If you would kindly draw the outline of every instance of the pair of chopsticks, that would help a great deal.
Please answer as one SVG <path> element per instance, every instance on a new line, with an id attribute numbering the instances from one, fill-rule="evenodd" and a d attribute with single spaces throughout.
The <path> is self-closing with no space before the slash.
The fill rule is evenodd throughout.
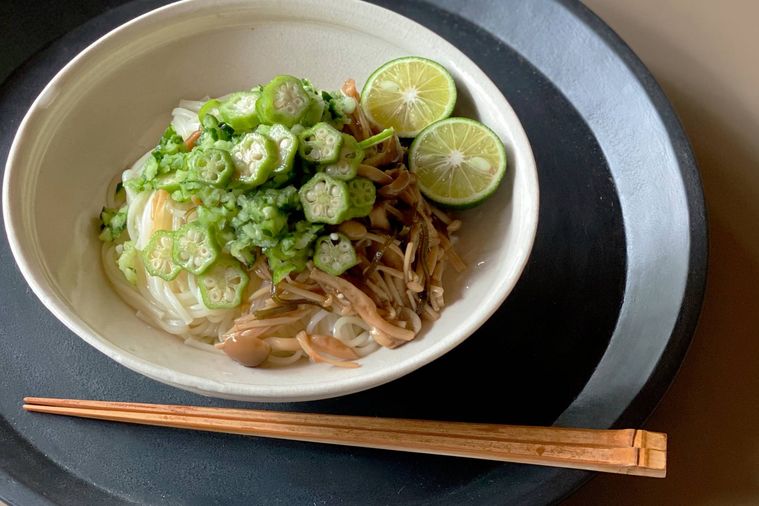
<path id="1" fill-rule="evenodd" d="M 492 424 L 414 420 L 270 411 L 68 399 L 25 397 L 23 408 L 28 411 L 138 424 L 333 444 L 531 464 L 652 477 L 664 477 L 666 473 L 666 434 L 634 429 L 609 430 L 516 426 Z"/>

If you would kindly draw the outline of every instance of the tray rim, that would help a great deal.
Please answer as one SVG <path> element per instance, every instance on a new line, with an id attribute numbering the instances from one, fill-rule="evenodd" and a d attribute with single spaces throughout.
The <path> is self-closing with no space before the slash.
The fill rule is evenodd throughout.
<path id="1" fill-rule="evenodd" d="M 615 426 L 643 424 L 657 407 L 672 384 L 681 368 L 697 327 L 706 290 L 709 255 L 709 222 L 703 186 L 695 154 L 680 117 L 653 74 L 627 43 L 591 9 L 577 1 L 575 5 L 573 0 L 557 0 L 565 5 L 583 10 L 596 30 L 611 42 L 616 53 L 623 57 L 641 82 L 660 113 L 667 130 L 671 137 L 671 143 L 680 147 L 677 151 L 683 185 L 687 198 L 688 215 L 690 227 L 690 242 L 688 275 L 679 314 L 669 340 L 656 367 L 640 392 L 615 423 Z M 649 413 L 642 417 L 634 415 L 637 410 Z"/>
<path id="2" fill-rule="evenodd" d="M 698 324 L 706 288 L 709 252 L 709 225 L 704 192 L 697 161 L 690 141 L 686 134 L 682 121 L 653 74 L 622 37 L 618 34 L 597 14 L 578 0 L 553 0 L 574 14 L 604 39 L 610 49 L 625 63 L 653 103 L 669 136 L 669 140 L 675 149 L 680 174 L 682 178 L 688 213 L 689 237 L 688 272 L 678 315 L 670 336 L 656 366 L 635 398 L 613 423 L 612 427 L 643 424 L 652 414 L 674 381 L 683 363 Z"/>

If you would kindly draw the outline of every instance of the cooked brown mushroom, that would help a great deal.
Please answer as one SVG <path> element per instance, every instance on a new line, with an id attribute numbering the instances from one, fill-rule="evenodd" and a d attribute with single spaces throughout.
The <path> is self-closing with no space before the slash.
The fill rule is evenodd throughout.
<path id="1" fill-rule="evenodd" d="M 380 149 L 377 153 L 366 158 L 364 164 L 375 166 L 382 166 L 401 161 L 405 150 L 401 145 L 398 137 L 395 135 L 381 144 Z"/>
<path id="2" fill-rule="evenodd" d="M 349 220 L 342 223 L 338 226 L 338 230 L 345 235 L 350 239 L 356 241 L 362 239 L 366 236 L 367 230 L 365 226 L 361 223 L 355 220 Z"/>
<path id="3" fill-rule="evenodd" d="M 392 349 L 397 347 L 404 343 L 401 341 L 394 339 L 385 333 L 374 327 L 370 333 L 374 340 L 379 344 L 384 347 Z"/>
<path id="4" fill-rule="evenodd" d="M 357 140 L 361 141 L 371 136 L 372 132 L 370 124 L 361 107 L 356 107 L 350 116 L 351 122 L 347 125 L 350 132 Z M 360 96 L 356 87 L 355 80 L 351 79 L 346 80 L 341 89 L 343 94 L 354 99 L 357 105 L 360 103 Z"/>
<path id="5" fill-rule="evenodd" d="M 324 362 L 338 367 L 353 368 L 360 367 L 357 363 L 351 361 L 335 360 L 327 356 L 322 355 L 314 348 L 311 336 L 310 336 L 304 331 L 300 331 L 296 336 L 296 338 L 300 344 L 304 352 L 315 362 Z"/>
<path id="6" fill-rule="evenodd" d="M 315 350 L 343 359 L 350 360 L 354 360 L 360 358 L 353 348 L 348 346 L 333 336 L 314 334 L 310 336 L 310 342 Z"/>
<path id="7" fill-rule="evenodd" d="M 383 197 L 393 197 L 397 196 L 408 187 L 411 181 L 411 176 L 408 170 L 404 168 L 400 169 L 392 182 L 383 186 L 378 190 L 378 194 Z"/>
<path id="8" fill-rule="evenodd" d="M 221 343 L 216 344 L 216 348 L 220 349 L 232 359 L 248 367 L 256 367 L 263 363 L 268 357 L 271 351 L 271 346 L 267 343 L 256 337 L 250 336 L 244 336 L 240 334 L 236 334 L 230 336 Z"/>
<path id="9" fill-rule="evenodd" d="M 394 180 L 383 171 L 374 166 L 365 164 L 360 164 L 357 169 L 357 176 L 365 177 L 378 184 L 386 185 L 390 183 Z"/>
<path id="10" fill-rule="evenodd" d="M 391 226 L 387 216 L 387 213 L 385 207 L 380 205 L 381 206 L 375 206 L 370 213 L 369 217 L 371 224 L 372 228 L 379 229 L 386 231 L 391 231 Z"/>
<path id="11" fill-rule="evenodd" d="M 333 276 L 318 269 L 312 269 L 310 276 L 316 281 L 331 287 L 344 295 L 350 302 L 356 312 L 363 319 L 370 325 L 394 339 L 405 341 L 410 341 L 415 337 L 415 333 L 410 330 L 400 328 L 391 324 L 385 320 L 378 314 L 376 305 L 369 296 L 348 281 L 339 277 Z"/>

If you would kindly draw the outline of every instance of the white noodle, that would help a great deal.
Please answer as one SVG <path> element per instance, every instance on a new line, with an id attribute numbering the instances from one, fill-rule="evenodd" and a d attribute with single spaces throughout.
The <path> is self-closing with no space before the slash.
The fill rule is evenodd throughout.
<path id="1" fill-rule="evenodd" d="M 199 101 L 183 99 L 179 101 L 178 107 L 185 109 L 197 114 L 202 106 L 208 101 L 210 97 L 206 97 Z"/>
<path id="2" fill-rule="evenodd" d="M 381 347 L 372 337 L 370 332 L 364 332 L 352 341 L 354 350 L 362 357 L 363 357 L 375 351 Z"/>
<path id="3" fill-rule="evenodd" d="M 224 355 L 224 352 L 207 343 L 192 338 L 188 338 L 183 342 L 187 345 L 198 349 L 216 354 Z"/>
<path id="4" fill-rule="evenodd" d="M 370 351 L 365 349 L 369 341 L 374 341 L 370 336 L 369 332 L 372 327 L 362 319 L 356 316 L 345 316 L 340 318 L 334 323 L 333 335 L 342 342 L 348 346 L 352 347 L 359 355 L 363 356 Z M 377 348 L 372 347 L 371 351 Z"/>
<path id="5" fill-rule="evenodd" d="M 138 237 L 140 228 L 139 223 L 142 218 L 142 214 L 150 196 L 150 192 L 143 192 L 136 195 L 129 205 L 127 212 L 127 231 L 131 239 Z"/>
<path id="6" fill-rule="evenodd" d="M 419 333 L 422 327 L 422 322 L 420 318 L 416 312 L 407 307 L 403 307 L 400 311 L 401 316 L 405 318 L 405 321 L 409 322 L 413 331 L 417 334 Z"/>
<path id="7" fill-rule="evenodd" d="M 305 354 L 301 351 L 297 351 L 291 355 L 286 357 L 271 355 L 271 353 L 267 359 L 267 362 L 277 366 L 281 366 L 290 365 L 296 362 L 301 359 Z"/>
<path id="8" fill-rule="evenodd" d="M 184 107 L 186 105 L 192 105 L 194 108 L 195 102 L 183 101 L 184 104 L 180 102 L 180 106 L 172 110 L 172 120 L 171 124 L 178 135 L 180 135 L 186 141 L 192 134 L 200 128 L 200 123 L 198 117 L 197 112 Z M 198 103 L 202 106 L 202 101 Z"/>
<path id="9" fill-rule="evenodd" d="M 323 309 L 316 312 L 310 319 L 306 327 L 306 331 L 308 334 L 323 333 L 321 334 L 331 333 L 334 322 L 328 320 L 334 318 L 333 313 L 332 313 Z M 322 320 L 326 320 L 323 323 Z"/>

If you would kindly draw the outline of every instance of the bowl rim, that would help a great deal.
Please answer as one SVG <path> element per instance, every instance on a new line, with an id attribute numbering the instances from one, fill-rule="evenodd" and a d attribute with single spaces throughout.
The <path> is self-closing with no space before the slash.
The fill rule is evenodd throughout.
<path id="1" fill-rule="evenodd" d="M 157 17 L 187 12 L 197 6 L 199 10 L 237 5 L 252 9 L 266 0 L 224 0 L 213 2 L 213 6 L 203 0 L 182 0 L 149 11 L 115 28 L 93 42 L 68 62 L 46 85 L 35 99 L 17 129 L 6 160 L 2 192 L 4 224 L 12 254 L 26 282 L 45 307 L 72 332 L 99 351 L 127 368 L 160 382 L 205 395 L 249 401 L 288 402 L 322 399 L 346 395 L 378 386 L 399 378 L 435 360 L 466 340 L 497 311 L 517 283 L 529 259 L 534 243 L 538 226 L 539 189 L 536 164 L 530 144 L 521 122 L 508 101 L 488 76 L 466 55 L 450 43 L 422 25 L 389 9 L 359 0 L 298 0 L 302 3 L 347 4 L 379 17 L 390 18 L 400 26 L 406 25 L 422 32 L 434 39 L 449 53 L 455 54 L 467 64 L 466 72 L 475 74 L 488 95 L 503 103 L 502 115 L 507 117 L 514 144 L 521 155 L 520 169 L 531 183 L 526 188 L 524 215 L 528 241 L 524 241 L 521 255 L 512 262 L 514 275 L 500 280 L 493 292 L 498 295 L 477 320 L 468 320 L 466 324 L 457 326 L 459 338 L 433 344 L 402 362 L 369 374 L 319 382 L 294 385 L 266 385 L 226 381 L 217 381 L 157 365 L 112 343 L 89 325 L 65 304 L 47 278 L 36 251 L 20 239 L 23 213 L 11 206 L 11 190 L 20 170 L 18 161 L 24 144 L 31 135 L 29 123 L 44 113 L 42 105 L 52 89 L 75 73 L 82 61 L 98 52 L 106 41 L 128 36 L 130 31 Z"/>

